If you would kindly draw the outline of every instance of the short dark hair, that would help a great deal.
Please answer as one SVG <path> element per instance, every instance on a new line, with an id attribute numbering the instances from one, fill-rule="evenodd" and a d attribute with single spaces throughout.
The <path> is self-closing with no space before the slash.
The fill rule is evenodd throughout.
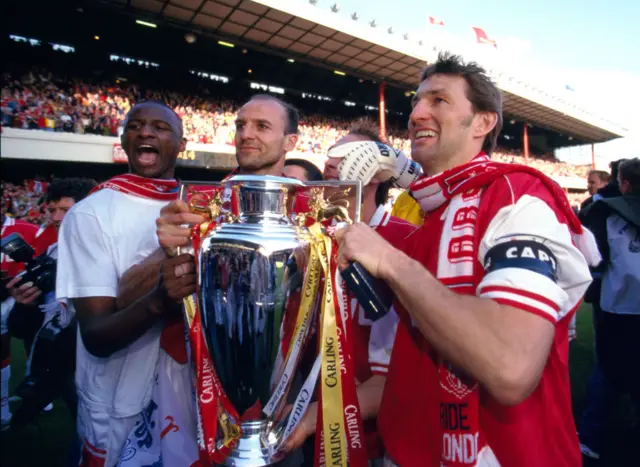
<path id="1" fill-rule="evenodd" d="M 89 193 L 97 184 L 94 180 L 83 178 L 55 178 L 49 185 L 47 188 L 46 202 L 58 201 L 64 197 L 68 197 L 73 198 L 75 202 L 78 202 L 85 198 Z"/>
<path id="2" fill-rule="evenodd" d="M 589 176 L 594 175 L 596 175 L 601 182 L 608 183 L 611 177 L 609 173 L 605 171 L 601 170 L 592 170 L 589 172 Z"/>
<path id="3" fill-rule="evenodd" d="M 610 162 L 611 174 L 611 178 L 613 179 L 614 183 L 617 183 L 617 177 L 620 165 L 628 159 L 619 159 L 621 160 L 612 161 Z"/>
<path id="4" fill-rule="evenodd" d="M 460 56 L 441 51 L 436 62 L 426 67 L 423 71 L 421 77 L 421 82 L 426 80 L 435 75 L 446 75 L 463 77 L 467 85 L 466 96 L 471 103 L 474 112 L 492 112 L 497 114 L 497 121 L 495 127 L 485 137 L 482 148 L 488 155 L 496 148 L 498 136 L 503 126 L 502 93 L 487 74 L 485 69 L 475 62 L 464 62 Z"/>
<path id="5" fill-rule="evenodd" d="M 357 135 L 365 137 L 372 141 L 383 144 L 388 144 L 387 140 L 380 134 L 378 125 L 370 119 L 364 118 L 351 123 L 347 135 Z M 389 194 L 394 182 L 390 179 L 379 184 L 376 190 L 375 197 L 376 206 L 385 205 L 389 198 Z"/>
<path id="6" fill-rule="evenodd" d="M 635 194 L 640 194 L 640 159 L 638 158 L 624 160 L 620 163 L 618 168 L 621 179 L 630 183 L 631 188 L 631 192 Z"/>
<path id="7" fill-rule="evenodd" d="M 164 102 L 159 100 L 153 99 L 149 99 L 147 100 L 143 100 L 138 102 L 131 107 L 129 111 L 125 117 L 125 121 L 126 121 L 130 113 L 137 107 L 144 105 L 156 105 L 167 109 L 178 119 L 179 125 L 180 135 L 182 136 L 184 132 L 183 124 L 182 119 L 174 109 L 170 106 Z"/>
<path id="8" fill-rule="evenodd" d="M 268 100 L 273 101 L 280 105 L 284 109 L 286 118 L 287 120 L 285 128 L 285 134 L 298 134 L 298 128 L 300 119 L 300 115 L 298 110 L 292 105 L 274 96 L 267 94 L 256 94 L 250 98 L 249 102 L 253 100 Z"/>
<path id="9" fill-rule="evenodd" d="M 303 159 L 295 158 L 285 159 L 285 166 L 296 166 L 300 167 L 305 171 L 307 180 L 310 181 L 322 181 L 324 178 L 322 173 L 318 167 L 313 163 L 307 160 Z"/>

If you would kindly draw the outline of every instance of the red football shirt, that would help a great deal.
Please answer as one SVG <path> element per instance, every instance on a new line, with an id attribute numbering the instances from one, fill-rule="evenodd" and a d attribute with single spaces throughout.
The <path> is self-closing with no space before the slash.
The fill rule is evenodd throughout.
<path id="1" fill-rule="evenodd" d="M 512 173 L 497 180 L 486 189 L 481 198 L 473 241 L 477 257 L 473 259 L 475 294 L 540 316 L 557 326 L 554 340 L 538 386 L 526 400 L 515 406 L 502 406 L 483 387 L 479 387 L 479 427 L 488 446 L 480 453 L 477 449 L 478 434 L 473 433 L 455 440 L 443 436 L 452 421 L 459 427 L 466 417 L 464 403 L 450 410 L 451 400 L 444 404 L 441 385 L 454 384 L 458 387 L 443 388 L 453 394 L 457 390 L 475 386 L 477 382 L 467 379 L 440 380 L 438 372 L 438 353 L 424 338 L 406 311 L 396 304 L 400 318 L 378 421 L 378 427 L 389 457 L 401 466 L 497 465 L 495 459 L 502 467 L 580 466 L 581 458 L 572 414 L 568 367 L 568 325 L 590 280 L 585 259 L 573 245 L 566 220 L 551 193 L 535 175 Z M 512 261 L 506 269 L 489 269 L 492 247 L 500 245 L 506 258 L 511 259 L 514 253 L 511 242 L 522 238 L 535 239 L 545 245 L 559 265 L 555 282 Z M 410 239 L 403 251 L 422 263 L 433 275 L 437 275 L 440 240 L 443 235 L 443 221 L 448 207 L 447 203 L 425 216 L 425 223 Z"/>
<path id="2" fill-rule="evenodd" d="M 388 371 L 398 320 L 396 313 L 392 310 L 385 316 L 374 322 L 366 318 L 364 312 L 350 292 L 349 295 L 352 305 L 352 345 L 355 378 L 361 383 L 369 379 L 375 374 L 386 376 Z M 381 205 L 372 218 L 370 224 L 380 236 L 396 247 L 401 247 L 416 230 L 416 226 L 396 217 L 390 216 Z M 382 457 L 384 453 L 384 448 L 374 419 L 363 422 L 363 426 L 368 458 L 375 459 Z"/>

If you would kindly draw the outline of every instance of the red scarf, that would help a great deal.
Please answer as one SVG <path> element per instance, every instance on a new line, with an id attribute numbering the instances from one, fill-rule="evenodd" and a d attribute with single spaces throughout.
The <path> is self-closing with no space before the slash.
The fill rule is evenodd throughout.
<path id="1" fill-rule="evenodd" d="M 108 188 L 127 194 L 162 201 L 172 201 L 177 199 L 178 193 L 178 181 L 174 179 L 152 179 L 129 173 L 114 177 L 98 185 L 91 190 L 90 194 L 94 193 L 103 189 Z"/>
<path id="2" fill-rule="evenodd" d="M 470 162 L 430 177 L 425 176 L 413 183 L 410 187 L 411 194 L 420 205 L 424 212 L 429 212 L 435 210 L 445 202 L 450 200 L 456 195 L 469 190 L 479 190 L 486 187 L 499 178 L 510 173 L 527 173 L 536 177 L 551 191 L 561 208 L 573 233 L 580 234 L 584 231 L 582 226 L 570 205 L 566 195 L 559 184 L 537 169 L 525 165 L 503 163 L 491 161 L 485 153 L 481 152 Z"/>

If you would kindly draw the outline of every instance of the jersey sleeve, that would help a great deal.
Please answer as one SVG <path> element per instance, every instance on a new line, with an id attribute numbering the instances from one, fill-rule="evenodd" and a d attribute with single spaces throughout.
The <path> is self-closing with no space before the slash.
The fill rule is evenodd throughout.
<path id="1" fill-rule="evenodd" d="M 369 359 L 370 369 L 373 374 L 386 375 L 388 371 L 389 364 L 394 343 L 399 319 L 397 314 L 393 308 L 386 315 L 372 323 L 369 341 Z"/>
<path id="2" fill-rule="evenodd" d="M 59 237 L 56 288 L 56 296 L 57 300 L 91 297 L 117 297 L 118 278 L 115 259 L 111 242 L 99 220 L 94 214 L 81 211 L 72 211 L 66 215 L 61 227 Z"/>
<path id="3" fill-rule="evenodd" d="M 591 280 L 587 263 L 581 252 L 574 246 L 568 226 L 561 221 L 562 217 L 553 208 L 554 202 L 547 190 L 540 193 L 524 194 L 511 204 L 500 208 L 490 222 L 480 243 L 478 259 L 483 266 L 485 274 L 477 289 L 478 296 L 533 313 L 555 323 L 567 315 L 579 303 Z"/>

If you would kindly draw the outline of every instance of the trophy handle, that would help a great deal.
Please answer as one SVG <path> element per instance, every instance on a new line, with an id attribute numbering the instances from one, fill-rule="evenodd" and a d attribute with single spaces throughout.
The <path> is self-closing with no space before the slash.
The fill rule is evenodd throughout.
<path id="1" fill-rule="evenodd" d="M 180 182 L 179 189 L 178 199 L 185 202 L 189 207 L 191 212 L 197 213 L 202 215 L 209 221 L 213 220 L 220 215 L 220 209 L 222 205 L 221 194 L 224 185 L 220 182 L 194 181 Z M 190 243 L 187 247 L 178 247 L 176 251 L 178 255 L 185 253 L 194 255 L 198 252 L 194 251 L 193 247 Z M 189 227 L 187 224 L 182 227 Z"/>
<path id="2" fill-rule="evenodd" d="M 351 223 L 360 221 L 362 198 L 362 185 L 360 181 L 335 181 L 325 182 L 305 182 L 305 188 L 311 188 L 311 198 L 309 202 L 312 217 L 319 221 L 329 218 L 333 218 L 339 222 Z M 374 321 L 384 316 L 389 310 L 394 300 L 394 295 L 389 286 L 383 281 L 375 278 L 360 264 L 354 261 L 341 274 L 347 286 L 356 296 L 359 303 L 363 308 L 368 319 Z M 350 219 L 348 211 L 349 205 L 346 199 L 340 197 L 340 195 L 346 196 L 350 190 L 355 190 L 355 207 L 353 219 Z M 331 193 L 327 197 L 327 190 Z"/>
<path id="3" fill-rule="evenodd" d="M 332 217 L 336 217 L 340 222 L 356 223 L 360 221 L 361 217 L 362 191 L 362 184 L 359 180 L 351 181 L 334 181 L 305 182 L 302 190 L 311 189 L 310 195 L 309 206 L 311 210 L 310 215 L 320 221 L 322 216 L 327 218 Z M 345 198 L 350 191 L 355 191 L 354 214 L 352 219 L 348 214 L 349 204 Z M 328 196 L 326 192 L 331 192 Z"/>

